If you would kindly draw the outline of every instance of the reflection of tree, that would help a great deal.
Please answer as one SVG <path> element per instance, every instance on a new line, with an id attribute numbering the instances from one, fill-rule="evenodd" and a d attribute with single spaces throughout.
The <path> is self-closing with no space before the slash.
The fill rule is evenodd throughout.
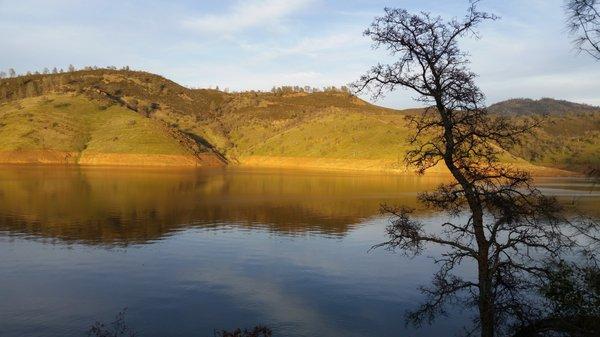
<path id="1" fill-rule="evenodd" d="M 416 132 L 409 142 L 415 147 L 406 155 L 406 163 L 423 173 L 439 163 L 446 165 L 454 178 L 452 182 L 440 185 L 436 190 L 421 194 L 419 200 L 427 207 L 448 213 L 450 219 L 442 224 L 443 233 L 431 233 L 418 221 L 413 219 L 410 208 L 383 208 L 394 216 L 387 230 L 389 241 L 379 245 L 413 254 L 421 253 L 428 245 L 442 245 L 446 250 L 437 261 L 441 266 L 430 287 L 421 289 L 427 298 L 425 303 L 407 317 L 410 322 L 419 325 L 446 313 L 449 304 L 460 304 L 478 309 L 472 332 L 477 331 L 483 337 L 490 337 L 507 333 L 511 325 L 528 325 L 545 317 L 546 311 L 532 302 L 530 289 L 548 278 L 549 272 L 545 259 L 557 260 L 581 247 L 579 240 L 569 230 L 572 224 L 564 218 L 561 207 L 555 199 L 546 197 L 534 186 L 529 173 L 500 164 L 499 158 L 520 141 L 521 137 L 538 125 L 532 120 L 525 120 L 521 123 L 510 122 L 504 117 L 490 115 L 484 105 L 484 96 L 475 83 L 476 75 L 469 70 L 467 54 L 459 48 L 458 38 L 475 34 L 474 30 L 482 21 L 496 19 L 494 15 L 478 11 L 474 1 L 463 20 L 445 21 L 426 12 L 413 15 L 402 9 L 386 9 L 384 16 L 377 18 L 365 33 L 375 41 L 375 46 L 388 49 L 398 60 L 392 64 L 375 66 L 354 85 L 358 91 L 369 90 L 378 98 L 384 92 L 400 87 L 411 89 L 419 95 L 419 100 L 431 107 L 408 117 Z M 456 273 L 456 268 L 463 263 L 473 263 L 478 275 L 472 278 Z M 574 229 L 586 233 L 590 227 L 578 226 Z"/>

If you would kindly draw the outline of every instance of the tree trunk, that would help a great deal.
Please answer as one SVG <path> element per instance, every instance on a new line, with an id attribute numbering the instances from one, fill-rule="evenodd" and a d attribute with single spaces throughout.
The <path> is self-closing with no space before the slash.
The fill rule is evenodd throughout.
<path id="1" fill-rule="evenodd" d="M 487 261 L 487 255 L 484 261 L 479 260 L 479 312 L 481 327 L 481 337 L 494 337 L 495 333 L 494 328 L 495 328 L 494 315 L 493 295 L 489 275 L 489 271 Z"/>
<path id="2" fill-rule="evenodd" d="M 478 247 L 478 271 L 479 293 L 479 311 L 481 327 L 481 337 L 493 337 L 495 334 L 495 321 L 494 302 L 492 284 L 492 277 L 490 273 L 489 256 L 489 243 L 486 238 L 483 223 L 483 213 L 480 202 L 474 201 L 474 203 L 469 202 L 473 217 L 473 227 Z"/>
<path id="3" fill-rule="evenodd" d="M 494 337 L 495 333 L 494 310 L 494 303 L 488 253 L 489 253 L 489 244 L 485 234 L 483 220 L 483 207 L 475 188 L 474 183 L 468 180 L 460 169 L 455 165 L 454 160 L 455 143 L 453 133 L 453 126 L 451 121 L 444 106 L 441 102 L 441 98 L 437 97 L 437 106 L 444 124 L 444 136 L 446 151 L 444 158 L 444 162 L 451 173 L 463 189 L 473 218 L 473 230 L 478 248 L 478 258 L 477 256 L 478 265 L 479 301 L 478 305 L 481 328 L 481 337 Z"/>

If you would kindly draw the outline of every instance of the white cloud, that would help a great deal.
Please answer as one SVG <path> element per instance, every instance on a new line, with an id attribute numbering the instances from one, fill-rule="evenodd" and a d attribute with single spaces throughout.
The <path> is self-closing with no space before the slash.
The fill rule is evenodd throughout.
<path id="1" fill-rule="evenodd" d="M 299 43 L 286 50 L 283 51 L 288 54 L 302 54 L 316 56 L 323 51 L 333 51 L 356 46 L 361 44 L 361 36 L 353 33 L 337 33 L 320 37 L 315 37 L 302 39 Z"/>
<path id="2" fill-rule="evenodd" d="M 369 42 L 358 33 L 352 32 L 334 32 L 317 36 L 300 38 L 296 42 L 289 44 L 284 44 L 278 41 L 274 42 L 248 43 L 247 42 L 239 43 L 239 47 L 244 51 L 252 55 L 251 62 L 266 62 L 281 58 L 281 59 L 292 58 L 296 56 L 314 59 L 318 59 L 322 61 L 326 58 L 338 57 L 343 54 L 347 55 L 349 53 L 356 50 L 368 50 L 369 46 Z"/>
<path id="3" fill-rule="evenodd" d="M 201 33 L 219 33 L 225 35 L 257 27 L 281 27 L 283 19 L 309 4 L 313 0 L 249 0 L 247 1 L 237 1 L 229 10 L 229 12 L 219 15 L 215 14 L 211 14 L 196 18 L 188 19 L 183 22 L 184 26 Z"/>

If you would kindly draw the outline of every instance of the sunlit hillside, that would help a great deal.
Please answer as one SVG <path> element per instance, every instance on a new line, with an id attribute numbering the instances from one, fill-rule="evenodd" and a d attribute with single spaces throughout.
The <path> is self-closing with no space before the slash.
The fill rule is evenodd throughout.
<path id="1" fill-rule="evenodd" d="M 100 69 L 48 75 L 33 75 L 1 80 L 0 85 L 0 116 L 1 158 L 17 158 L 22 162 L 54 162 L 56 156 L 64 156 L 59 161 L 94 164 L 165 164 L 165 156 L 174 156 L 166 162 L 184 164 L 213 165 L 227 161 L 230 165 L 369 170 L 404 170 L 402 162 L 411 130 L 406 123 L 405 116 L 416 110 L 399 111 L 375 106 L 352 95 L 345 89 L 328 88 L 319 90 L 295 87 L 279 88 L 270 92 L 228 93 L 216 90 L 186 88 L 157 75 L 141 72 Z M 600 113 L 596 107 L 549 99 L 535 100 L 517 99 L 491 105 L 490 111 L 516 119 L 544 116 L 542 128 L 511 153 L 504 156 L 503 160 L 521 164 L 529 163 L 562 169 L 583 170 L 600 165 Z M 112 158 L 113 154 L 129 155 L 127 160 Z"/>
<path id="2" fill-rule="evenodd" d="M 206 149 L 202 149 L 192 141 L 175 130 L 170 130 L 167 126 L 134 113 L 120 105 L 94 100 L 76 94 L 50 94 L 45 96 L 27 98 L 2 104 L 0 108 L 0 142 L 1 146 L 0 161 L 7 163 L 71 163 L 105 165 L 129 165 L 192 166 L 213 165 L 219 162 L 209 157 Z"/>

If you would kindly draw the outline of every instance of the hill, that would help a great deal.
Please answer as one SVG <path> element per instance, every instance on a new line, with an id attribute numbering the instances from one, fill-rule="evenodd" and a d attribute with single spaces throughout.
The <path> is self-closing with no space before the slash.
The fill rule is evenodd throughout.
<path id="1" fill-rule="evenodd" d="M 600 107 L 574 103 L 566 101 L 545 98 L 540 100 L 522 99 L 514 99 L 494 104 L 489 109 L 494 113 L 505 114 L 517 119 L 538 115 L 544 115 L 541 126 L 534 134 L 525 138 L 524 143 L 513 150 L 513 154 L 537 165 L 561 168 L 578 171 L 585 171 L 591 168 L 600 168 Z"/>
<path id="2" fill-rule="evenodd" d="M 227 93 L 215 90 L 186 88 L 159 76 L 143 72 L 100 69 L 58 74 L 24 76 L 0 81 L 0 126 L 0 140 L 8 140 L 0 145 L 0 162 L 6 160 L 1 154 L 27 150 L 65 151 L 77 153 L 78 163 L 93 163 L 92 154 L 109 164 L 111 154 L 182 155 L 203 156 L 205 165 L 227 162 L 232 165 L 366 170 L 403 170 L 402 159 L 407 146 L 406 140 L 410 132 L 404 117 L 415 110 L 398 111 L 372 105 L 343 90 L 331 88 L 319 91 L 288 87 L 268 92 Z M 513 118 L 525 118 L 541 112 L 549 112 L 545 125 L 538 136 L 527 139 L 527 144 L 504 156 L 504 160 L 524 165 L 535 164 L 565 169 L 581 169 L 598 162 L 600 115 L 591 107 L 568 102 L 544 99 L 539 101 L 525 100 L 512 100 L 495 104 L 490 109 L 496 113 L 508 114 Z M 35 107 L 15 111 L 14 105 Z M 46 120 L 41 117 L 47 115 L 64 122 Z M 19 125 L 30 131 L 13 131 Z M 26 117 L 25 113 L 33 113 L 36 118 Z M 150 165 L 157 157 L 146 161 Z M 62 106 L 62 100 L 71 105 Z M 111 142 L 123 142 L 118 146 Z M 200 159 L 196 164 L 204 165 Z M 113 122 L 119 125 L 108 126 Z"/>
<path id="3" fill-rule="evenodd" d="M 512 115 L 517 115 L 521 116 L 526 115 L 552 115 L 552 116 L 568 114 L 577 114 L 600 113 L 600 107 L 583 104 L 575 103 L 563 100 L 558 100 L 550 98 L 544 98 L 537 100 L 523 98 L 511 99 L 493 104 L 487 108 L 493 113 Z"/>
<path id="4" fill-rule="evenodd" d="M 98 165 L 175 166 L 223 166 L 223 161 L 208 150 L 200 147 L 188 136 L 161 123 L 150 120 L 119 105 L 90 99 L 81 95 L 69 94 L 51 94 L 38 97 L 31 97 L 0 104 L 0 163 L 50 163 L 55 164 L 72 163 Z"/>

